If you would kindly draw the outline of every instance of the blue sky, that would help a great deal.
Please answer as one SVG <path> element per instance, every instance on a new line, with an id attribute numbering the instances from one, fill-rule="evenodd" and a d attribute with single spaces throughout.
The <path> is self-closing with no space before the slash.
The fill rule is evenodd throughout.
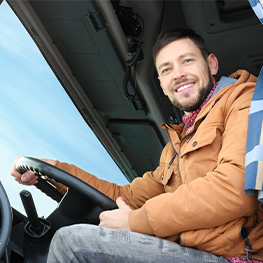
<path id="1" fill-rule="evenodd" d="M 1 63 L 0 76 L 0 147 L 1 181 L 7 191 L 11 204 L 21 211 L 22 207 L 18 192 L 27 187 L 20 185 L 9 175 L 16 156 L 30 156 L 38 158 L 45 158 L 56 159 L 77 165 L 83 169 L 94 174 L 100 178 L 122 185 L 128 182 L 84 121 L 65 92 L 28 34 L 6 2 L 4 1 L 0 6 L 0 59 Z M 39 215 L 48 215 L 51 208 L 57 204 L 53 202 L 34 187 L 29 187 L 35 201 Z"/>

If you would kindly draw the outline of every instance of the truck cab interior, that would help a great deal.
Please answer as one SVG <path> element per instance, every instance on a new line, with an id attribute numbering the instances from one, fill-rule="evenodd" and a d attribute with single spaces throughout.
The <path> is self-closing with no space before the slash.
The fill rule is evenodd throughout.
<path id="1" fill-rule="evenodd" d="M 158 34 L 164 30 L 173 27 L 190 27 L 203 37 L 210 51 L 216 55 L 219 61 L 218 79 L 222 76 L 227 76 L 239 69 L 245 69 L 257 77 L 263 64 L 263 26 L 252 9 L 248 0 L 152 0 L 52 0 L 5 0 L 9 5 L 34 41 L 45 59 L 86 123 L 92 130 L 129 182 L 149 170 L 154 170 L 158 165 L 161 152 L 168 140 L 166 133 L 159 124 L 166 122 L 180 124 L 183 113 L 172 105 L 161 89 L 152 56 L 152 47 Z M 3 262 L 19 263 L 24 262 L 41 263 L 46 261 L 50 240 L 57 229 L 62 226 L 80 222 L 98 224 L 98 215 L 102 210 L 116 208 L 113 202 L 81 181 L 33 159 L 26 157 L 20 167 L 21 170 L 31 170 L 54 179 L 68 186 L 70 190 L 64 199 L 56 191 L 40 181 L 38 188 L 59 203 L 58 208 L 47 218 L 38 219 L 29 194 L 24 192 L 25 205 L 28 209 L 26 217 L 12 207 L 12 217 L 8 212 L 8 199 L 4 192 L 0 192 L 1 201 L 1 236 L 0 253 Z M 72 207 L 74 216 L 64 214 L 78 199 L 79 207 Z M 88 201 L 91 205 L 84 214 L 78 213 Z"/>

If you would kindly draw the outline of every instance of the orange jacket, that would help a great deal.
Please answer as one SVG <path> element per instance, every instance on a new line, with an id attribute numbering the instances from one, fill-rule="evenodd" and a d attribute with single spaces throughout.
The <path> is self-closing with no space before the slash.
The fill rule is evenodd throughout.
<path id="1" fill-rule="evenodd" d="M 229 76 L 238 80 L 233 84 L 223 87 L 202 109 L 198 115 L 194 126 L 186 136 L 184 125 L 171 125 L 163 124 L 163 128 L 167 129 L 170 141 L 163 150 L 160 160 L 160 164 L 154 172 L 146 172 L 142 178 L 136 178 L 131 184 L 120 186 L 99 179 L 92 175 L 87 173 L 73 165 L 57 162 L 56 166 L 80 178 L 115 200 L 118 196 L 122 196 L 124 200 L 133 210 L 129 215 L 129 223 L 132 231 L 143 233 L 174 241 L 186 246 L 201 249 L 217 255 L 228 256 L 246 256 L 245 242 L 240 235 L 241 228 L 245 227 L 249 232 L 249 240 L 251 244 L 254 258 L 263 260 L 263 212 L 259 210 L 259 204 L 256 196 L 250 196 L 244 193 L 244 173 L 246 138 L 249 108 L 257 78 L 242 69 Z M 175 153 L 175 159 L 171 161 Z"/>

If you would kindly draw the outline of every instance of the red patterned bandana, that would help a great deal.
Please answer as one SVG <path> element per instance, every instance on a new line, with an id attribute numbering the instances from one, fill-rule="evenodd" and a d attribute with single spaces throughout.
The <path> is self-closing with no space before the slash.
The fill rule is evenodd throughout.
<path id="1" fill-rule="evenodd" d="M 213 94 L 218 84 L 218 81 L 211 90 L 210 92 L 202 104 L 199 108 L 192 112 L 188 115 L 184 115 L 182 118 L 184 124 L 188 127 L 186 133 L 187 135 L 189 131 L 193 125 L 195 121 L 197 116 L 205 104 L 209 101 Z"/>
<path id="2" fill-rule="evenodd" d="M 247 262 L 254 263 L 262 263 L 262 261 L 254 259 L 251 260 L 253 261 L 249 261 L 247 258 L 235 257 L 226 257 L 226 258 L 229 262 L 236 263 L 243 263 Z"/>

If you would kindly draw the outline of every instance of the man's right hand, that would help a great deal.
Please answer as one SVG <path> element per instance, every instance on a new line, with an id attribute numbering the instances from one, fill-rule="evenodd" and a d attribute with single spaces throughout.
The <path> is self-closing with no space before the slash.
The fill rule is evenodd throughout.
<path id="1" fill-rule="evenodd" d="M 27 171 L 24 173 L 23 174 L 19 173 L 17 169 L 16 168 L 16 164 L 20 157 L 19 157 L 17 158 L 16 158 L 12 169 L 11 171 L 11 175 L 13 176 L 15 180 L 21 184 L 26 185 L 33 185 L 37 183 L 38 181 L 38 177 L 35 173 L 31 171 Z M 41 160 L 48 163 L 52 165 L 55 165 L 55 161 L 54 160 L 46 159 L 39 159 Z"/>

